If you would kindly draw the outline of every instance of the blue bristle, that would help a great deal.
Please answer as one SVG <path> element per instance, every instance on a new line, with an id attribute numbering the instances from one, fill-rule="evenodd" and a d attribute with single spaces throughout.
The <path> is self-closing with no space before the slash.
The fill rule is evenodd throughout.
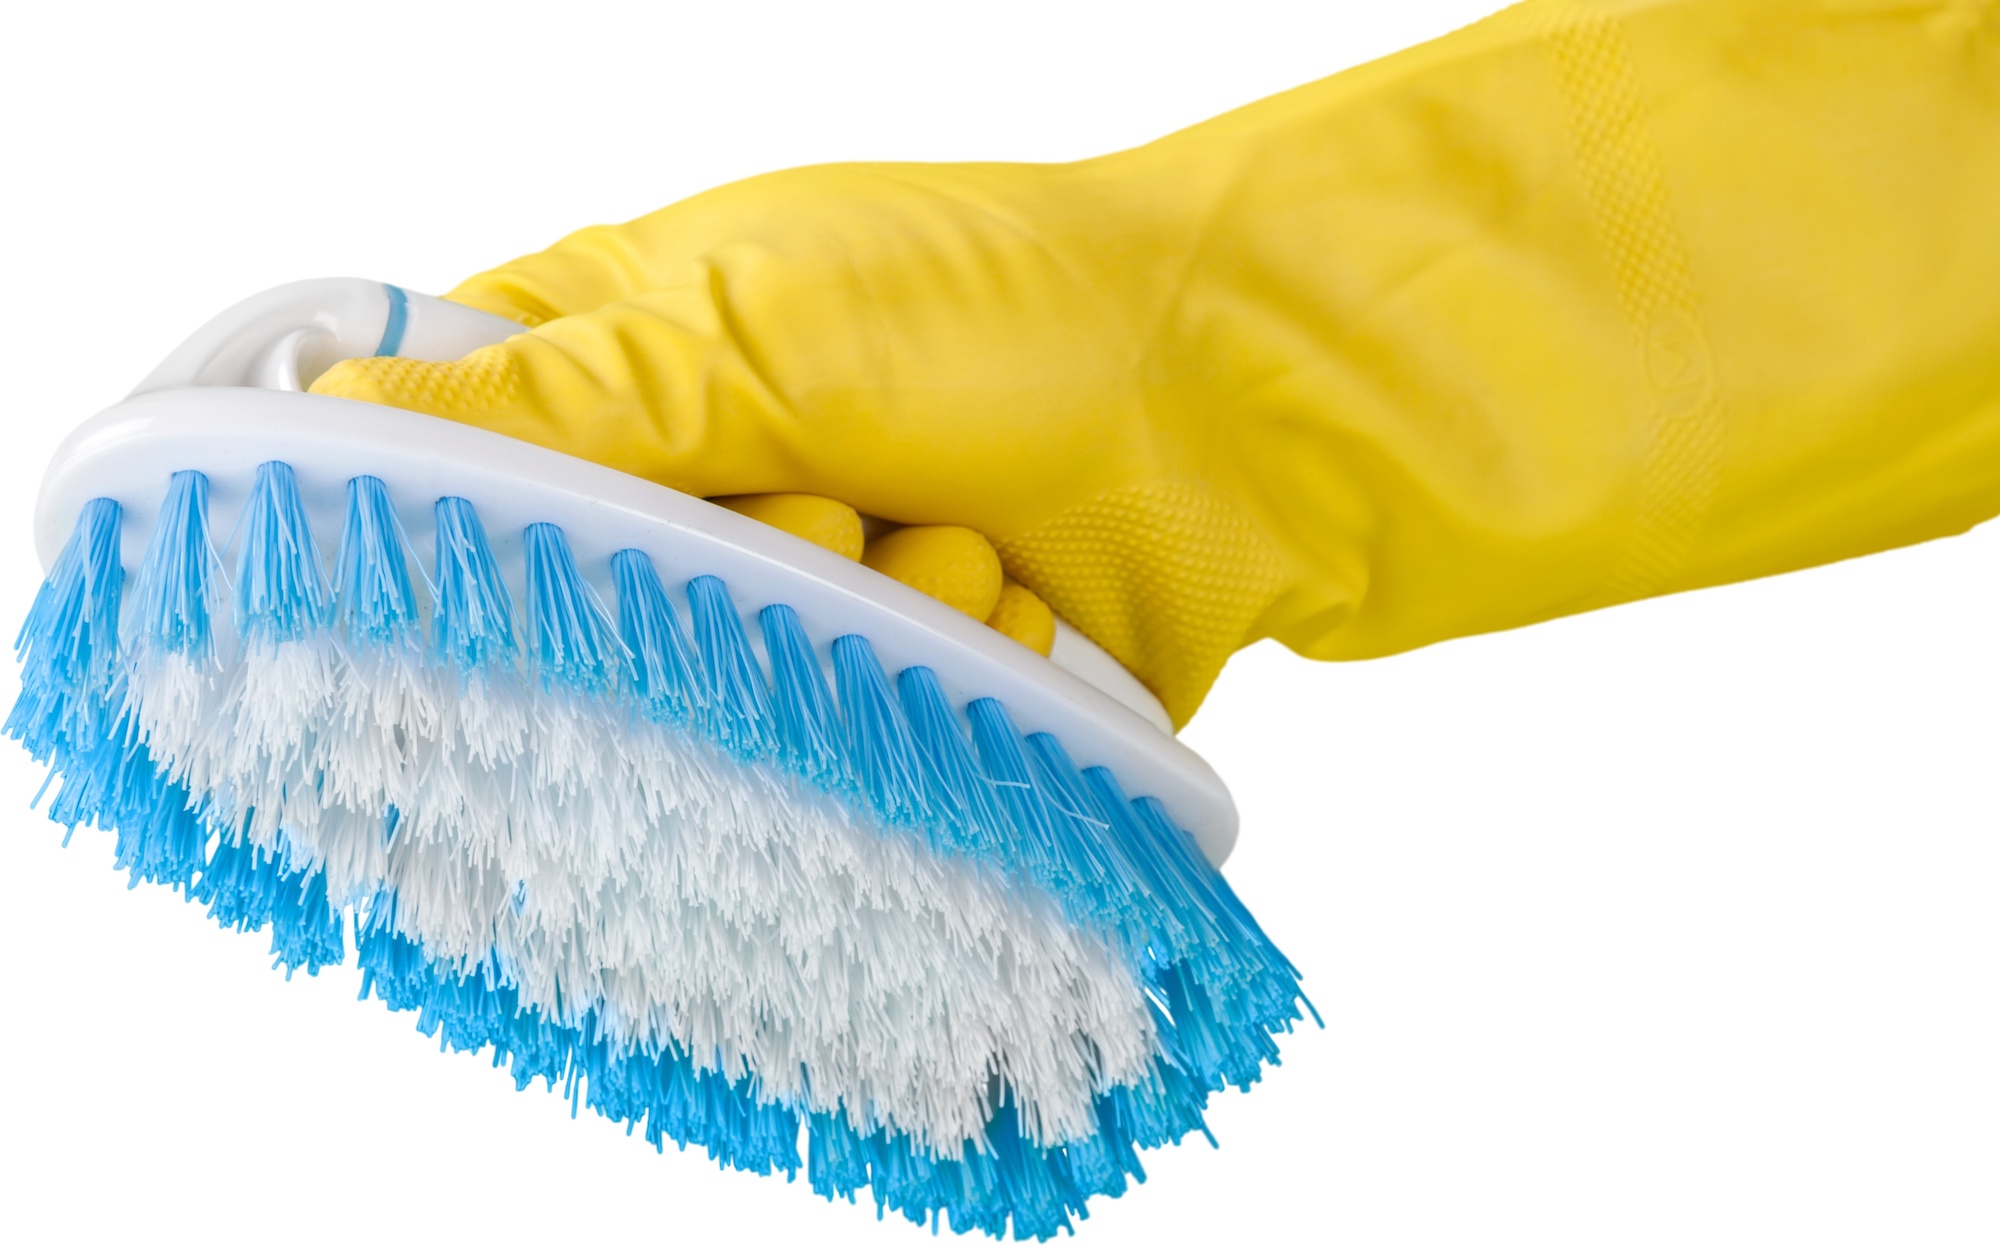
<path id="1" fill-rule="evenodd" d="M 429 958 L 419 945 L 395 932 L 393 895 L 377 896 L 357 922 L 357 962 L 362 971 L 361 998 L 378 997 L 393 1011 L 416 1012 L 418 1033 L 438 1038 L 443 1050 L 470 1052 L 493 1048 L 495 1067 L 508 1067 L 520 1089 L 539 1079 L 554 1087 L 565 1078 L 573 1038 L 521 1007 L 511 987 L 485 964 L 471 972 L 453 971 Z"/>
<path id="2" fill-rule="evenodd" d="M 383 480 L 363 474 L 347 482 L 344 523 L 335 576 L 338 625 L 346 636 L 358 644 L 384 647 L 408 645 L 414 638 L 420 612 L 408 566 L 409 544 Z"/>
<path id="3" fill-rule="evenodd" d="M 272 910 L 272 953 L 277 963 L 285 968 L 288 976 L 293 970 L 302 968 L 310 975 L 316 975 L 321 967 L 343 963 L 346 954 L 343 926 L 338 911 L 329 903 L 325 875 L 317 869 L 305 875 L 290 873 L 283 875 L 277 901 Z"/>
<path id="4" fill-rule="evenodd" d="M 959 1158 L 932 1161 L 921 1155 L 903 1153 L 900 1148 L 886 1151 L 889 1204 L 908 1219 L 921 1223 L 915 1213 L 927 1202 L 937 1202 L 954 1232 L 980 1231 L 996 1238 L 1005 1238 L 1010 1218 L 1021 1219 L 1020 1209 L 1013 1206 L 1013 1191 L 1006 1189 L 999 1165 L 992 1154 L 978 1150 L 968 1143 Z M 1016 1241 L 1029 1235 L 1016 1232 Z"/>
<path id="5" fill-rule="evenodd" d="M 218 843 L 191 895 L 208 906 L 212 917 L 226 927 L 249 932 L 272 927 L 271 950 L 278 964 L 290 972 L 301 967 L 314 976 L 324 966 L 340 963 L 346 955 L 340 917 L 329 903 L 323 874 L 316 871 L 293 871 L 267 850 L 225 838 Z"/>
<path id="6" fill-rule="evenodd" d="M 253 845 L 224 837 L 217 845 L 192 893 L 192 898 L 208 906 L 212 919 L 225 927 L 247 932 L 259 931 L 268 923 L 274 902 L 273 892 L 279 873 L 269 867 L 268 856 Z"/>
<path id="7" fill-rule="evenodd" d="M 1018 867 L 1032 880 L 1066 901 L 1076 887 L 1058 847 L 1059 831 L 1053 811 L 1033 780 L 1025 742 L 1001 704 L 992 698 L 981 698 L 967 705 L 967 714 L 980 761 L 1010 818 L 1016 850 Z"/>
<path id="8" fill-rule="evenodd" d="M 1197 1131 L 1216 1145 L 1201 1116 L 1208 1103 L 1209 1092 L 1192 1082 L 1183 1071 L 1168 1063 L 1156 1060 L 1149 1076 L 1129 1086 L 1114 1087 L 1099 1099 L 1100 1114 L 1109 1114 L 1116 1123 L 1119 1137 L 1144 1150 L 1177 1143 Z"/>
<path id="9" fill-rule="evenodd" d="M 888 823 L 933 828 L 935 821 L 927 788 L 936 782 L 927 776 L 924 759 L 869 642 L 861 635 L 851 634 L 834 639 L 832 650 L 835 681 L 851 759 L 862 788 L 876 810 Z"/>
<path id="10" fill-rule="evenodd" d="M 205 862 L 208 830 L 191 808 L 186 787 L 166 780 L 142 743 L 138 742 L 127 711 L 122 711 L 107 735 L 86 740 L 71 735 L 59 740 L 49 760 L 51 781 L 60 778 L 60 787 L 46 811 L 50 820 L 71 829 L 89 822 L 116 833 L 114 867 L 128 871 L 128 887 L 147 881 L 185 890 Z"/>
<path id="11" fill-rule="evenodd" d="M 1095 1104 L 1098 1127 L 1097 1133 L 1090 1138 L 1065 1144 L 1062 1149 L 1067 1184 L 1087 1196 L 1092 1193 L 1118 1198 L 1127 1188 L 1129 1178 L 1143 1183 L 1145 1176 L 1133 1146 L 1118 1130 L 1116 1115 L 1104 1097 Z M 1078 1198 L 1079 1214 L 1087 1218 L 1088 1214 Z"/>
<path id="12" fill-rule="evenodd" d="M 517 657 L 512 600 L 473 504 L 461 497 L 442 497 L 436 502 L 436 607 L 432 641 L 437 652 L 462 673 L 491 668 L 514 669 Z"/>
<path id="13" fill-rule="evenodd" d="M 1211 1088 L 1217 1081 L 1242 1087 L 1259 1079 L 1261 1064 L 1277 1060 L 1271 1034 L 1290 1028 L 1302 1008 L 1318 1022 L 1317 1015 L 1298 988 L 1299 973 L 1278 951 L 1185 830 L 1176 825 L 1158 801 L 1146 796 L 1130 803 L 1157 848 L 1161 867 L 1178 871 L 1187 891 L 1222 932 L 1220 940 L 1157 979 L 1173 992 L 1175 1030 L 1198 1052 L 1213 1050 L 1213 1059 L 1196 1060 L 1203 1078 Z"/>
<path id="14" fill-rule="evenodd" d="M 260 464 L 240 525 L 241 537 L 236 573 L 234 613 L 238 631 L 252 644 L 274 644 L 297 639 L 330 621 L 332 596 L 292 467 L 283 462 L 270 461 Z"/>
<path id="15" fill-rule="evenodd" d="M 905 1138 L 891 1131 L 877 1130 L 865 1139 L 870 1158 L 871 1189 L 879 1218 L 884 1210 L 894 1210 L 917 1223 L 923 1223 L 921 1210 L 962 1192 L 950 1188 L 958 1183 L 958 1167 L 954 1161 L 933 1159 L 919 1149 L 908 1146 Z M 1004 1225 L 1005 1207 L 997 1210 Z"/>
<path id="16" fill-rule="evenodd" d="M 122 509 L 116 501 L 103 497 L 87 503 L 36 596 L 14 644 L 20 668 L 21 689 L 4 725 L 5 734 L 21 742 L 37 761 L 47 761 L 62 743 L 86 749 L 97 747 L 110 733 L 113 708 L 108 698 L 117 668 L 120 595 L 123 577 L 119 556 Z"/>
<path id="17" fill-rule="evenodd" d="M 202 865 L 207 835 L 189 809 L 187 791 L 163 777 L 136 736 L 117 685 L 119 614 L 119 507 L 106 498 L 87 504 L 23 630 L 23 691 L 8 719 L 7 729 L 50 765 L 50 781 L 61 784 L 47 811 L 51 819 L 70 828 L 92 821 L 117 834 L 115 862 L 132 879 L 185 888 Z M 182 473 L 173 479 L 137 585 L 140 609 L 125 618 L 142 650 L 208 655 L 214 555 L 205 531 L 206 480 L 197 473 Z"/>
<path id="18" fill-rule="evenodd" d="M 773 709 L 780 743 L 780 757 L 799 774 L 829 790 L 840 790 L 853 782 L 840 749 L 841 737 L 832 699 L 811 643 L 795 611 L 788 605 L 776 604 L 765 607 L 758 616 L 771 672 Z"/>
<path id="19" fill-rule="evenodd" d="M 200 471 L 175 471 L 133 586 L 134 600 L 126 622 L 140 647 L 150 653 L 182 655 L 200 664 L 213 657 L 212 615 L 218 559 L 209 537 L 207 512 L 208 480 Z"/>
<path id="20" fill-rule="evenodd" d="M 1106 821 L 1099 816 L 1081 775 L 1058 740 L 1048 733 L 1038 732 L 1026 738 L 1036 781 L 1055 816 L 1063 849 L 1077 883 L 1078 894 L 1103 929 L 1127 927 L 1139 920 L 1140 896 L 1137 872 L 1120 851 Z M 1139 946 L 1151 937 L 1148 931 Z"/>
<path id="21" fill-rule="evenodd" d="M 412 1010 L 430 971 L 430 962 L 417 944 L 400 936 L 395 929 L 395 896 L 385 892 L 374 897 L 357 916 L 356 943 L 357 965 L 363 975 L 359 999 L 366 1000 L 372 995 L 383 1000 L 394 1011 Z"/>
<path id="22" fill-rule="evenodd" d="M 841 1114 L 813 1113 L 808 1120 L 807 1170 L 809 1186 L 813 1191 L 830 1200 L 838 1198 L 853 1203 L 857 1192 L 869 1185 L 869 1164 L 864 1142 Z"/>
<path id="23" fill-rule="evenodd" d="M 1179 871 L 1189 890 L 1199 896 L 1208 912 L 1223 926 L 1223 941 L 1227 946 L 1243 949 L 1295 984 L 1298 977 L 1296 969 L 1281 955 L 1223 877 L 1203 855 L 1191 836 L 1175 822 L 1156 798 L 1144 797 L 1131 801 L 1131 808 L 1152 834 L 1163 862 Z"/>
<path id="24" fill-rule="evenodd" d="M 1008 815 L 991 781 L 980 771 L 969 742 L 932 670 L 914 665 L 899 672 L 897 683 L 906 720 L 930 765 L 929 774 L 935 779 L 934 811 L 948 849 L 960 855 L 1002 862 L 1009 838 Z"/>
<path id="25" fill-rule="evenodd" d="M 705 711 L 702 724 L 719 744 L 746 761 L 768 756 L 776 745 L 775 726 L 765 684 L 737 611 L 724 583 L 714 576 L 700 576 L 688 582 L 686 590 L 705 682 Z"/>
<path id="26" fill-rule="evenodd" d="M 21 691 L 6 721 L 5 733 L 22 742 L 34 758 L 50 764 L 50 777 L 61 785 L 47 810 L 51 820 L 70 828 L 93 820 L 116 830 L 115 867 L 127 871 L 132 887 L 145 880 L 183 889 L 202 865 L 207 836 L 187 807 L 186 792 L 162 780 L 143 747 L 128 740 L 131 733 L 117 693 L 119 610 L 123 574 L 119 559 L 122 510 L 117 502 L 101 498 L 88 501 L 36 599 L 15 645 L 22 660 Z"/>
<path id="27" fill-rule="evenodd" d="M 657 1148 L 670 1139 L 683 1151 L 690 1143 L 709 1149 L 709 1144 L 717 1141 L 709 1120 L 707 1099 L 690 1064 L 674 1061 L 659 1071 L 658 1092 L 655 1101 L 647 1115 L 648 1138 Z"/>
<path id="28" fill-rule="evenodd" d="M 523 532 L 526 571 L 528 650 L 531 662 L 546 686 L 560 685 L 585 694 L 602 694 L 611 688 L 626 661 L 625 647 L 600 598 L 583 578 L 560 528 L 551 523 L 532 523 Z"/>
<path id="29" fill-rule="evenodd" d="M 98 801 L 92 815 L 110 821 L 116 836 L 114 867 L 128 872 L 128 888 L 143 882 L 157 883 L 178 889 L 188 889 L 206 862 L 209 831 L 189 805 L 187 792 L 181 786 L 166 784 L 154 771 L 149 757 L 127 757 L 119 770 L 128 788 L 108 802 Z"/>
<path id="30" fill-rule="evenodd" d="M 1014 1104 L 1007 1102 L 994 1114 L 987 1127 L 988 1150 L 1012 1208 L 1012 1225 L 1015 1236 L 1045 1240 L 1071 1228 L 1071 1202 L 1061 1185 L 1051 1151 L 1029 1145 L 1022 1138 Z"/>
<path id="31" fill-rule="evenodd" d="M 620 634 L 631 657 L 634 689 L 655 720 L 681 725 L 690 723 L 706 703 L 691 646 L 649 555 L 635 548 L 614 553 L 611 564 L 618 606 Z"/>
<path id="32" fill-rule="evenodd" d="M 1155 957 L 1163 962 L 1182 960 L 1214 945 L 1223 937 L 1214 920 L 1208 916 L 1200 898 L 1191 890 L 1179 871 L 1169 865 L 1151 841 L 1152 832 L 1142 825 L 1115 776 L 1105 767 L 1091 767 L 1081 773 L 1092 813 L 1104 824 L 1106 834 L 1133 872 L 1138 893 L 1150 901 L 1140 916 L 1147 926 Z"/>
<path id="33" fill-rule="evenodd" d="M 1210 1091 L 1219 1091 L 1231 1083 L 1234 1075 L 1240 1073 L 1239 1052 L 1240 1040 L 1247 1037 L 1253 1044 L 1265 1038 L 1260 1032 L 1236 1035 L 1226 1019 L 1218 1015 L 1206 993 L 1193 983 L 1182 965 L 1172 965 L 1155 971 L 1148 984 L 1165 1008 L 1160 1029 L 1160 1044 L 1170 1060 L 1187 1073 L 1194 1083 Z"/>

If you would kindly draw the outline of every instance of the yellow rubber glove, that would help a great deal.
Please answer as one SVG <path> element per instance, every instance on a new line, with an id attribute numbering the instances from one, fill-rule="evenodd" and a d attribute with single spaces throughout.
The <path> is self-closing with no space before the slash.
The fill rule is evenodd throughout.
<path id="1" fill-rule="evenodd" d="M 1662 592 L 1769 574 L 1959 531 L 2000 511 L 2000 7 L 1988 0 L 1561 0 L 1529 3 L 1430 44 L 1272 98 L 1140 148 L 1070 165 L 844 165 L 788 171 L 717 189 L 622 226 L 593 228 L 464 283 L 450 297 L 537 327 L 453 365 L 379 359 L 339 365 L 313 387 L 473 422 L 703 495 L 800 491 L 903 523 L 964 525 L 992 539 L 1007 572 L 1128 665 L 1184 723 L 1234 649 L 1268 635 L 1313 658 L 1364 658 Z"/>

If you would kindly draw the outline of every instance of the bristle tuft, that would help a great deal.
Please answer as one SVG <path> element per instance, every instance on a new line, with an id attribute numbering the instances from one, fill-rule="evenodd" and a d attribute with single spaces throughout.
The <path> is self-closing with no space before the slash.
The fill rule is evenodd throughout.
<path id="1" fill-rule="evenodd" d="M 833 703 L 816 653 L 795 611 L 788 605 L 775 604 L 765 607 L 758 616 L 772 677 L 772 701 L 783 761 L 803 777 L 832 791 L 847 788 L 854 782 L 840 747 L 841 737 Z"/>
<path id="2" fill-rule="evenodd" d="M 763 676 L 742 625 L 741 618 L 724 582 L 713 576 L 699 576 L 689 582 L 686 589 L 705 683 L 704 725 L 716 742 L 741 759 L 754 760 L 770 755 L 776 742 L 772 711 Z"/>
<path id="3" fill-rule="evenodd" d="M 560 528 L 550 523 L 534 523 L 524 529 L 530 661 L 547 686 L 559 684 L 582 694 L 603 694 L 611 688 L 626 664 L 625 647 L 598 595 L 583 578 Z"/>
<path id="4" fill-rule="evenodd" d="M 637 549 L 626 549 L 612 556 L 611 563 L 618 605 L 620 634 L 631 657 L 635 693 L 655 721 L 687 726 L 707 704 L 692 648 L 650 557 Z"/>
<path id="5" fill-rule="evenodd" d="M 852 634 L 839 637 L 831 644 L 835 679 L 850 752 L 862 788 L 878 813 L 892 825 L 927 826 L 933 819 L 926 764 L 871 645 L 864 637 Z"/>
<path id="6" fill-rule="evenodd" d="M 385 648 L 410 646 L 414 641 L 420 611 L 410 574 L 408 541 L 383 481 L 365 474 L 347 481 L 344 525 L 335 574 L 338 625 L 353 644 Z"/>
<path id="7" fill-rule="evenodd" d="M 897 681 L 905 716 L 935 776 L 935 807 L 952 852 L 974 858 L 1004 863 L 1009 841 L 1008 814 L 991 780 L 980 771 L 970 744 L 933 671 L 915 665 L 900 672 Z"/>
<path id="8" fill-rule="evenodd" d="M 152 653 L 181 655 L 198 665 L 209 662 L 214 653 L 211 621 L 217 596 L 218 559 L 208 535 L 208 478 L 198 471 L 178 471 L 171 477 L 167 494 L 134 585 L 134 608 L 128 616 L 128 625 L 135 630 L 136 645 Z"/>
<path id="9" fill-rule="evenodd" d="M 109 498 L 89 501 L 38 592 L 14 644 L 21 667 L 21 691 L 5 722 L 5 733 L 25 745 L 33 758 L 45 762 L 64 741 L 90 748 L 110 732 L 108 696 L 118 669 L 119 612 L 123 573 L 119 558 L 123 508 Z"/>
<path id="10" fill-rule="evenodd" d="M 260 464 L 240 526 L 241 536 L 235 586 L 235 623 L 240 634 L 251 644 L 268 646 L 298 639 L 329 622 L 333 598 L 292 468 L 284 462 L 270 461 Z"/>
<path id="11" fill-rule="evenodd" d="M 435 649 L 463 673 L 497 668 L 513 670 L 517 657 L 512 598 L 473 504 L 461 497 L 443 497 L 435 504 L 437 604 L 433 627 Z"/>

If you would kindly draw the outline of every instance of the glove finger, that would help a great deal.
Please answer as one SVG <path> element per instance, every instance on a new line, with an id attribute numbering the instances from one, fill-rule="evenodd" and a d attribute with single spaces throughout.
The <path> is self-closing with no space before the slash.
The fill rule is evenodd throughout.
<path id="1" fill-rule="evenodd" d="M 855 561 L 861 560 L 865 541 L 862 520 L 854 508 L 833 499 L 802 493 L 773 493 L 712 498 L 711 502 L 799 537 Z"/>
<path id="2" fill-rule="evenodd" d="M 971 529 L 953 525 L 926 525 L 901 528 L 869 542 L 862 558 L 864 565 L 914 588 L 982 622 L 992 615 L 1002 593 L 1003 576 L 999 558 L 989 540 Z"/>
<path id="3" fill-rule="evenodd" d="M 1055 615 L 1045 601 L 1025 586 L 1010 578 L 1004 581 L 994 608 L 987 618 L 987 625 L 1045 657 L 1052 652 L 1055 633 Z"/>
<path id="4" fill-rule="evenodd" d="M 932 526 L 896 530 L 906 534 L 890 541 L 890 533 L 877 538 L 872 550 L 873 567 L 972 615 L 982 603 L 995 559 L 990 542 L 966 529 Z M 865 545 L 863 520 L 854 508 L 836 500 L 809 494 L 776 493 L 715 498 L 708 500 L 854 560 L 862 559 Z M 1054 636 L 1054 614 L 1045 602 L 1019 582 L 1004 577 L 985 621 L 987 625 L 1045 657 L 1052 651 Z"/>

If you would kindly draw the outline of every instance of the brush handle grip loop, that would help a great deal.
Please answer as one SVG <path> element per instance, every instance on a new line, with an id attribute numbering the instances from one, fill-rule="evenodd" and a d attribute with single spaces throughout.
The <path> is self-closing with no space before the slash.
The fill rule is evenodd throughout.
<path id="1" fill-rule="evenodd" d="M 367 279 L 327 278 L 288 283 L 247 299 L 217 315 L 183 343 L 133 391 L 134 395 L 172 388 L 226 386 L 299 392 L 338 360 L 383 354 L 435 361 L 452 360 L 523 330 L 513 321 Z"/>

